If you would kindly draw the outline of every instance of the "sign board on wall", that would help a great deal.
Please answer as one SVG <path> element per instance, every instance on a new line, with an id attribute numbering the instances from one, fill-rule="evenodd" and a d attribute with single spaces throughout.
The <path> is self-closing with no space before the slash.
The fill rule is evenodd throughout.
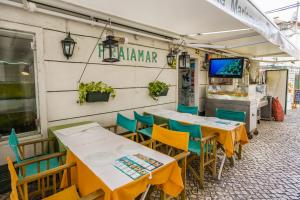
<path id="1" fill-rule="evenodd" d="M 299 50 L 288 41 L 288 40 L 272 22 L 249 0 L 207 0 L 207 1 L 240 21 L 250 28 L 252 28 L 263 36 L 269 41 L 274 44 L 279 46 L 281 50 L 286 52 L 296 58 L 300 58 L 300 54 Z"/>
<path id="2" fill-rule="evenodd" d="M 158 63 L 158 54 L 156 50 L 154 49 L 143 49 L 134 47 L 126 46 L 120 46 L 119 49 L 119 59 L 122 63 L 122 61 L 127 61 L 145 63 Z M 99 58 L 102 58 L 103 52 L 103 46 L 102 44 L 98 44 L 98 54 Z M 112 53 L 115 55 L 117 52 L 116 48 L 114 48 Z"/>

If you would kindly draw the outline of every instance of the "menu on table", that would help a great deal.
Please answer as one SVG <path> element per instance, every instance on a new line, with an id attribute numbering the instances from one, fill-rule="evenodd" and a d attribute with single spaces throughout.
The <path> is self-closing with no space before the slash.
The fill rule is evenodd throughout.
<path id="1" fill-rule="evenodd" d="M 136 155 L 132 155 L 124 156 L 116 160 L 113 165 L 116 168 L 123 173 L 133 179 L 137 179 L 142 176 L 148 174 L 152 171 L 163 165 L 163 163 L 153 159 L 141 154 L 134 154 Z"/>

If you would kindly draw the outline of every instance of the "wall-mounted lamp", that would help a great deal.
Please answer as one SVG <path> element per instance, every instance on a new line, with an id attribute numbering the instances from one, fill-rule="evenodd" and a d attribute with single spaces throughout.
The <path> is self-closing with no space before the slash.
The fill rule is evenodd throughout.
<path id="1" fill-rule="evenodd" d="M 112 63 L 115 62 L 119 62 L 119 44 L 118 40 L 116 40 L 114 36 L 110 35 L 109 34 L 106 38 L 106 40 L 104 40 L 102 44 L 103 44 L 103 60 L 101 61 L 106 62 Z"/>
<path id="2" fill-rule="evenodd" d="M 186 52 L 182 52 L 181 56 L 180 54 L 179 57 L 179 68 L 190 68 L 190 55 Z"/>
<path id="3" fill-rule="evenodd" d="M 61 41 L 63 52 L 63 53 L 67 58 L 68 60 L 73 54 L 74 48 L 76 44 L 76 43 L 71 37 L 70 32 L 68 32 L 67 37 L 63 40 Z"/>
<path id="4" fill-rule="evenodd" d="M 171 50 L 167 56 L 167 62 L 170 67 L 175 68 L 176 68 L 177 60 L 177 52 L 173 49 L 171 49 Z"/>
<path id="5" fill-rule="evenodd" d="M 30 71 L 29 67 L 31 67 L 29 65 L 25 65 L 25 66 L 21 72 L 22 75 L 26 76 L 30 75 Z"/>

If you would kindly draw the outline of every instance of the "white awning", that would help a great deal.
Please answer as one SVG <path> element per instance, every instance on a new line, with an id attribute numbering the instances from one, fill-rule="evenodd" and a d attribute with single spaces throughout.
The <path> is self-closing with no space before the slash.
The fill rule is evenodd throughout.
<path id="1" fill-rule="evenodd" d="M 268 56 L 281 56 L 288 54 L 300 60 L 300 51 L 279 31 L 278 27 L 274 24 L 248 0 L 188 0 L 184 1 L 180 0 L 153 0 L 149 1 L 135 0 L 128 0 L 124 1 L 120 0 L 59 0 L 55 1 L 49 0 L 35 0 L 44 4 L 58 7 L 67 10 L 85 14 L 90 16 L 105 19 L 109 18 L 114 22 L 144 30 L 174 37 L 179 37 L 184 35 L 188 44 L 195 47 L 218 49 L 236 53 L 241 55 L 257 57 Z"/>

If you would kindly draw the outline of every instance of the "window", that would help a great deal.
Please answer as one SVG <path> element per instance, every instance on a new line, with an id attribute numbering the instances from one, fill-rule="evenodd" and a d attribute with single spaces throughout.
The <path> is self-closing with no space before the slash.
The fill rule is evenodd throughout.
<path id="1" fill-rule="evenodd" d="M 32 50 L 33 38 L 32 36 L 24 33 L 19 33 L 0 29 L 0 132 L 1 136 L 5 136 L 9 135 L 12 128 L 15 128 L 17 134 L 24 135 L 34 134 L 39 132 L 38 127 L 38 113 L 36 95 L 35 75 L 34 70 L 34 51 Z"/>

